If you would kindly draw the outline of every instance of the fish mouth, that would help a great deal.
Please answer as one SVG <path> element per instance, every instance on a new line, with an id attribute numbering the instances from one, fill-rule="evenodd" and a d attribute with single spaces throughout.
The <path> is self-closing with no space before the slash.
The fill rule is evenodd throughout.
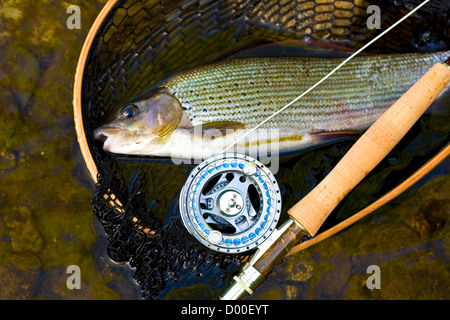
<path id="1" fill-rule="evenodd" d="M 127 152 L 131 152 L 129 148 L 133 149 L 132 145 L 133 146 L 139 145 L 139 148 L 146 144 L 144 140 L 131 141 L 123 138 L 123 134 L 126 129 L 124 126 L 107 124 L 97 128 L 93 130 L 93 135 L 95 140 L 103 144 L 103 150 L 107 152 L 121 154 L 125 151 L 122 150 L 127 150 Z"/>
<path id="2" fill-rule="evenodd" d="M 101 132 L 97 133 L 94 133 L 94 139 L 96 140 L 104 143 L 108 138 L 109 137 L 105 135 Z"/>
<path id="3" fill-rule="evenodd" d="M 95 129 L 93 133 L 94 135 L 94 139 L 97 141 L 101 142 L 103 145 L 103 150 L 107 152 L 110 152 L 110 149 L 111 139 L 114 140 L 112 136 L 111 138 L 111 132 L 105 132 L 103 127 L 101 127 L 96 129 Z"/>
<path id="4" fill-rule="evenodd" d="M 93 133 L 94 133 L 94 139 L 96 140 L 104 143 L 108 138 L 108 136 L 104 134 L 102 128 L 98 128 L 96 129 L 95 129 Z"/>
<path id="5" fill-rule="evenodd" d="M 99 141 L 101 142 L 105 142 L 108 138 L 112 136 L 117 135 L 117 133 L 124 129 L 122 126 L 110 125 L 105 125 L 98 128 L 97 128 L 93 131 L 94 135 L 94 139 Z"/>

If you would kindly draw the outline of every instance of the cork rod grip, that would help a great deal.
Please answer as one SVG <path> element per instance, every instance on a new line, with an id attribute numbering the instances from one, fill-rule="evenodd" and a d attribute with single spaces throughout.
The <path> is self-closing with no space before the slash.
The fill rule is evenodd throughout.
<path id="1" fill-rule="evenodd" d="M 394 147 L 410 129 L 450 81 L 450 71 L 445 64 L 437 63 L 420 79 L 397 101 L 365 132 L 345 155 L 331 172 L 308 194 L 288 211 L 289 215 L 302 225 L 311 236 L 315 235 L 325 220 L 339 203 Z"/>

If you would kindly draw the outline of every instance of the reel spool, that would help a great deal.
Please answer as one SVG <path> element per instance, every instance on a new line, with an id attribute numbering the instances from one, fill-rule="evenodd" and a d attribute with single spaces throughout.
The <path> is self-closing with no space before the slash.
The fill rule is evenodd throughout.
<path id="1" fill-rule="evenodd" d="M 258 246 L 266 240 L 274 230 L 279 220 L 281 209 L 281 194 L 274 175 L 263 165 L 259 161 L 244 155 L 233 154 L 235 155 L 218 155 L 204 161 L 194 168 L 182 189 L 179 203 L 182 220 L 188 231 L 205 246 L 215 251 L 231 253 L 245 252 Z"/>

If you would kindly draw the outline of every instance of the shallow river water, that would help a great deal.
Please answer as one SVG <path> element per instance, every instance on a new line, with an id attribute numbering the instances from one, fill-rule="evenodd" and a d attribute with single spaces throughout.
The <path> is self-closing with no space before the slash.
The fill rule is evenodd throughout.
<path id="1" fill-rule="evenodd" d="M 0 7 L 0 299 L 140 299 L 139 289 L 132 278 L 133 270 L 126 265 L 115 264 L 107 257 L 104 230 L 92 213 L 91 201 L 94 185 L 87 171 L 77 143 L 73 120 L 72 93 L 76 66 L 83 43 L 91 25 L 107 1 L 73 0 L 69 2 L 52 0 L 3 0 Z M 449 255 L 450 163 L 447 159 L 410 190 L 348 229 L 310 248 L 292 255 L 278 268 L 251 299 L 450 299 Z M 201 283 L 192 288 L 184 288 L 180 283 L 163 298 L 170 299 L 203 298 Z M 81 29 L 69 29 L 66 24 L 68 18 L 67 7 L 73 3 L 81 8 Z M 368 277 L 367 268 L 371 265 L 379 265 L 381 274 L 381 289 L 367 289 L 366 282 Z M 66 284 L 68 277 L 67 268 L 72 265 L 79 266 L 81 273 L 81 289 L 70 290 Z"/>

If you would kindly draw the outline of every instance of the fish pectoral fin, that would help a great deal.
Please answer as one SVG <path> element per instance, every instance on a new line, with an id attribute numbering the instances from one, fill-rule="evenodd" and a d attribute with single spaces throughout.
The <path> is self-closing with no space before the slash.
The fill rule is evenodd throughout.
<path id="1" fill-rule="evenodd" d="M 212 122 L 201 125 L 206 129 L 217 129 L 226 133 L 226 130 L 233 130 L 235 131 L 240 130 L 245 128 L 245 124 L 242 123 L 237 121 L 219 121 L 215 122 Z"/>
<path id="2" fill-rule="evenodd" d="M 206 134 L 214 134 L 214 132 L 218 133 L 220 130 L 220 134 L 224 136 L 231 132 L 235 132 L 241 130 L 245 128 L 245 124 L 235 121 L 219 121 L 215 122 L 205 123 L 200 125 L 194 126 L 189 129 L 192 135 L 197 135 L 201 133 L 202 137 Z"/>
<path id="3" fill-rule="evenodd" d="M 174 126 L 169 125 L 164 127 L 163 127 L 159 130 L 156 133 L 156 135 L 153 141 L 154 143 L 159 144 L 165 144 L 168 140 L 175 129 Z"/>

